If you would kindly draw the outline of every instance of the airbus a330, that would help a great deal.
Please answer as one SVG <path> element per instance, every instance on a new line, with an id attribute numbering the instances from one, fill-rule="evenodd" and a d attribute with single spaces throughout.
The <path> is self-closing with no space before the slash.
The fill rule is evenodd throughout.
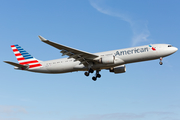
<path id="1" fill-rule="evenodd" d="M 15 66 L 15 69 L 28 71 L 42 73 L 49 73 L 53 74 L 60 73 L 64 73 L 78 71 L 85 71 L 83 75 L 88 76 L 95 71 L 96 71 L 95 76 L 91 77 L 95 81 L 102 76 L 98 73 L 103 69 L 109 70 L 111 72 L 117 74 L 126 72 L 126 68 L 125 64 L 144 61 L 152 60 L 156 59 L 160 59 L 160 60 L 159 64 L 162 65 L 162 58 L 170 55 L 176 52 L 179 49 L 169 44 L 153 44 L 142 46 L 115 50 L 97 53 L 93 53 L 86 52 L 69 47 L 56 43 L 46 39 L 41 36 L 37 36 L 39 37 L 41 41 L 54 47 L 60 50 L 60 53 L 62 53 L 62 56 L 66 55 L 69 57 L 67 58 L 63 58 L 54 60 L 46 61 L 41 61 L 35 58 L 27 52 L 20 46 L 16 44 L 17 45 L 11 45 L 11 47 L 19 63 L 16 63 L 8 61 L 3 61 L 11 65 Z"/>

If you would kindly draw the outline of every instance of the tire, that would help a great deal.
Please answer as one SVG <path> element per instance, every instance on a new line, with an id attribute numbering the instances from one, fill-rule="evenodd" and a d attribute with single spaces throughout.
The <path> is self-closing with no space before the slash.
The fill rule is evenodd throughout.
<path id="1" fill-rule="evenodd" d="M 94 70 L 90 68 L 89 71 L 91 73 L 95 72 L 94 71 Z"/>
<path id="2" fill-rule="evenodd" d="M 99 74 L 97 74 L 97 77 L 100 78 L 102 76 Z"/>
<path id="3" fill-rule="evenodd" d="M 92 80 L 96 81 L 98 79 L 96 77 L 92 77 Z"/>
<path id="4" fill-rule="evenodd" d="M 87 72 L 84 73 L 85 76 L 89 76 L 89 73 Z"/>

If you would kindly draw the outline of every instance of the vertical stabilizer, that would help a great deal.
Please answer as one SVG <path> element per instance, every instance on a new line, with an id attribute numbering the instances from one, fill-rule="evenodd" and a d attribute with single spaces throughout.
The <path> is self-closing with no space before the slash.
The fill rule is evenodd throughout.
<path id="1" fill-rule="evenodd" d="M 27 65 L 30 67 L 28 68 L 33 68 L 42 67 L 42 64 L 41 66 L 40 61 L 35 58 L 23 49 L 21 46 L 17 45 L 11 45 L 11 47 L 19 63 L 19 64 L 23 65 Z"/>

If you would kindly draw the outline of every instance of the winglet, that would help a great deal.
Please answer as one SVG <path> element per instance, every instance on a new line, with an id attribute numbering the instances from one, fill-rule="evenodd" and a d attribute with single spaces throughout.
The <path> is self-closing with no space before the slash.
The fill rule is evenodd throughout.
<path id="1" fill-rule="evenodd" d="M 41 41 L 44 42 L 48 40 L 46 39 L 39 35 L 40 36 L 38 36 Z"/>

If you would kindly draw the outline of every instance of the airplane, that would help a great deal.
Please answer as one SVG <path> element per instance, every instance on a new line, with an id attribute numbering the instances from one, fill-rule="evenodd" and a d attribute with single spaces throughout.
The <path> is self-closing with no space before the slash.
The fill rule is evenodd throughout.
<path id="1" fill-rule="evenodd" d="M 10 45 L 19 63 L 20 64 L 8 61 L 4 61 L 4 62 L 9 64 L 15 66 L 14 68 L 18 70 L 22 70 L 41 73 L 48 73 L 52 74 L 63 73 L 79 71 L 85 71 L 83 75 L 88 76 L 95 71 L 96 71 L 95 76 L 91 77 L 93 78 L 91 79 L 95 81 L 102 76 L 99 72 L 103 69 L 109 70 L 111 72 L 117 74 L 126 72 L 126 68 L 125 64 L 144 61 L 152 60 L 156 59 L 160 59 L 160 60 L 159 64 L 162 65 L 162 58 L 170 55 L 176 52 L 179 49 L 169 44 L 153 44 L 136 47 L 134 47 L 109 51 L 96 53 L 92 54 L 93 53 L 86 52 L 59 44 L 46 39 L 41 36 L 38 36 L 41 41 L 56 48 L 60 50 L 60 54 L 61 52 L 63 57 L 65 55 L 70 56 L 67 58 L 63 58 L 54 60 L 46 61 L 41 61 L 35 58 L 27 52 L 20 46 L 18 44 L 14 45 Z"/>

